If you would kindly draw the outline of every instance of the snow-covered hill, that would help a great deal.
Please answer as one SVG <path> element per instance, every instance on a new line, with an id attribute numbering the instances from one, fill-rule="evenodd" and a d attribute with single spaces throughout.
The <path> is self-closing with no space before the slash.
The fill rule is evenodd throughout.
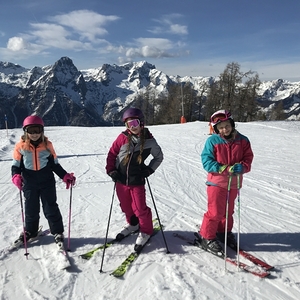
<path id="1" fill-rule="evenodd" d="M 261 279 L 228 265 L 225 273 L 223 261 L 173 236 L 177 232 L 192 239 L 206 209 L 206 174 L 201 165 L 200 156 L 209 129 L 206 122 L 197 122 L 173 125 L 150 126 L 149 128 L 163 149 L 164 161 L 149 181 L 160 219 L 165 226 L 164 232 L 170 253 L 166 255 L 166 247 L 161 233 L 156 235 L 127 272 L 124 279 L 117 279 L 109 275 L 125 258 L 132 251 L 135 240 L 133 236 L 107 249 L 104 256 L 103 273 L 99 272 L 103 252 L 99 251 L 89 262 L 79 259 L 79 255 L 104 242 L 111 203 L 113 202 L 108 238 L 113 238 L 125 223 L 117 198 L 113 196 L 113 183 L 105 173 L 106 156 L 112 142 L 124 127 L 46 127 L 46 134 L 53 143 L 62 165 L 67 171 L 76 173 L 77 183 L 73 190 L 71 227 L 70 256 L 72 267 L 67 271 L 57 271 L 55 248 L 52 236 L 43 237 L 28 249 L 30 254 L 27 261 L 23 248 L 8 256 L 0 255 L 0 299 L 42 300 L 67 299 L 77 300 L 138 299 L 161 300 L 188 299 L 226 299 L 295 300 L 300 298 L 300 251 L 299 227 L 300 173 L 298 161 L 300 142 L 300 122 L 281 122 L 261 122 L 237 123 L 237 130 L 249 137 L 255 155 L 251 172 L 244 175 L 244 183 L 240 193 L 240 231 L 241 245 L 249 252 L 275 266 L 271 278 Z M 19 195 L 17 189 L 11 182 L 10 170 L 12 150 L 22 133 L 20 129 L 0 130 L 0 203 L 0 249 L 13 241 L 21 231 L 22 225 Z M 70 195 L 63 182 L 57 180 L 58 202 L 64 218 L 66 236 L 68 236 L 68 219 Z M 155 216 L 155 209 L 147 186 L 147 201 Z M 238 230 L 238 209 L 236 205 L 234 233 Z M 41 215 L 40 224 L 47 228 L 45 217 Z"/>

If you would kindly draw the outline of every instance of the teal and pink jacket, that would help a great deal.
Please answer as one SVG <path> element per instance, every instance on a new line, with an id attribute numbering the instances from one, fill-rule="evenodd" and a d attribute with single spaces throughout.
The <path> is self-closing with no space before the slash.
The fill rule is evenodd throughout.
<path id="1" fill-rule="evenodd" d="M 228 183 L 229 173 L 227 168 L 222 172 L 220 172 L 220 167 L 224 165 L 231 166 L 237 163 L 241 163 L 243 166 L 243 173 L 248 173 L 251 169 L 251 165 L 254 157 L 249 139 L 245 136 L 236 131 L 233 140 L 227 140 L 218 134 L 214 134 L 208 138 L 206 142 L 203 150 L 201 154 L 201 158 L 202 162 L 204 168 L 208 173 L 206 184 L 208 185 L 217 186 L 228 189 Z M 232 176 L 231 188 L 236 189 L 237 187 L 237 176 Z M 240 187 L 242 187 L 242 181 L 243 177 L 241 174 L 240 179 Z"/>

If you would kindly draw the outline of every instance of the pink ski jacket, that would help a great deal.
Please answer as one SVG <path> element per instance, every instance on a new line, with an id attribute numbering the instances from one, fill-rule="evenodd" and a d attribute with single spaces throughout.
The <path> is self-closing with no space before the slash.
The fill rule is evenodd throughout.
<path id="1" fill-rule="evenodd" d="M 112 170 L 117 170 L 119 174 L 119 182 L 125 185 L 145 185 L 145 179 L 142 173 L 145 168 L 149 167 L 154 172 L 159 166 L 163 160 L 163 153 L 160 147 L 152 135 L 147 128 L 143 128 L 144 132 L 145 139 L 143 147 L 143 150 L 141 154 L 142 160 L 141 164 L 137 163 L 137 158 L 140 153 L 140 149 L 141 145 L 140 137 L 133 135 L 132 140 L 130 144 L 128 144 L 128 135 L 131 133 L 127 130 L 120 134 L 113 143 L 108 153 L 106 163 L 106 171 L 108 175 Z M 124 165 L 124 159 L 129 152 L 130 158 L 128 163 Z M 145 161 L 150 154 L 152 157 L 147 167 L 145 164 Z"/>
<path id="2" fill-rule="evenodd" d="M 254 157 L 249 139 L 245 136 L 236 131 L 235 136 L 233 140 L 229 141 L 225 139 L 218 134 L 214 134 L 208 138 L 206 142 L 203 150 L 201 154 L 201 158 L 202 162 L 204 168 L 208 173 L 206 184 L 208 185 L 217 186 L 228 189 L 228 183 L 229 173 L 227 168 L 222 172 L 220 174 L 220 167 L 224 165 L 231 166 L 237 163 L 241 163 L 243 167 L 243 173 L 248 173 L 251 169 L 251 165 Z M 237 176 L 232 176 L 231 188 L 236 189 L 237 187 Z M 240 179 L 240 187 L 242 187 L 242 181 L 243 177 L 241 174 Z"/>

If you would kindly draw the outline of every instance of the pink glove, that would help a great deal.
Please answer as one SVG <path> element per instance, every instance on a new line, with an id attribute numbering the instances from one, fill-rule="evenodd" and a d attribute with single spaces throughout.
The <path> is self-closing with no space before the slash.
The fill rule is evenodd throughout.
<path id="1" fill-rule="evenodd" d="M 63 179 L 63 182 L 67 183 L 66 184 L 66 189 L 69 189 L 70 185 L 74 186 L 76 180 L 76 176 L 75 178 L 74 173 L 66 173 Z"/>
<path id="2" fill-rule="evenodd" d="M 22 190 L 23 183 L 23 179 L 21 175 L 20 174 L 16 174 L 12 177 L 12 181 L 15 186 L 20 190 Z"/>

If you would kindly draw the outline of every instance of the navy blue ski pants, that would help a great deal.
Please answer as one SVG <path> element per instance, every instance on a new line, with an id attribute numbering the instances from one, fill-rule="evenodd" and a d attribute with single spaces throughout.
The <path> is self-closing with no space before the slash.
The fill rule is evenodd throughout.
<path id="1" fill-rule="evenodd" d="M 54 184 L 40 189 L 30 188 L 26 189 L 26 185 L 23 190 L 25 199 L 25 226 L 27 231 L 33 234 L 37 232 L 39 226 L 40 212 L 40 199 L 41 201 L 44 215 L 48 221 L 51 234 L 63 233 L 64 229 L 62 218 L 57 202 L 56 188 Z"/>

